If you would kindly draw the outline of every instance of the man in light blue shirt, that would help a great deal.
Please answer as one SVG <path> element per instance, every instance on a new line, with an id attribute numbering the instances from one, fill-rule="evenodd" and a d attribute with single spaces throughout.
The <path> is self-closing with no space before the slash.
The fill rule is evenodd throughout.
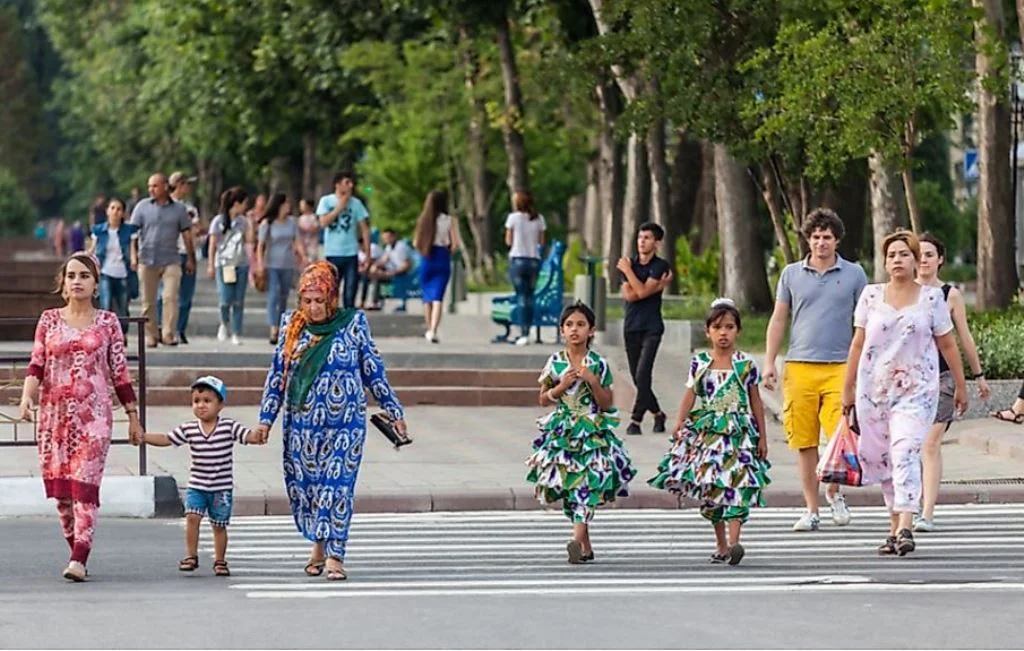
<path id="1" fill-rule="evenodd" d="M 362 201 L 353 195 L 355 180 L 352 172 L 342 171 L 334 176 L 334 193 L 325 195 L 320 198 L 316 212 L 323 231 L 325 258 L 338 269 L 339 285 L 345 286 L 341 293 L 344 308 L 354 308 L 360 272 L 365 272 L 370 260 L 370 233 L 368 221 L 369 213 Z M 357 257 L 361 248 L 364 253 L 364 263 L 360 264 Z"/>

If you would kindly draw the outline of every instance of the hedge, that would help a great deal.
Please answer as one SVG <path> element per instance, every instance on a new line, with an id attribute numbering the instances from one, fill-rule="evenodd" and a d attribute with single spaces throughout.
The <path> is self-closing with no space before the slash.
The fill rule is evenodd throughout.
<path id="1" fill-rule="evenodd" d="M 1005 310 L 968 313 L 968 320 L 971 331 L 979 350 L 982 366 L 987 378 L 991 380 L 1024 378 L 1024 308 L 1017 306 Z"/>

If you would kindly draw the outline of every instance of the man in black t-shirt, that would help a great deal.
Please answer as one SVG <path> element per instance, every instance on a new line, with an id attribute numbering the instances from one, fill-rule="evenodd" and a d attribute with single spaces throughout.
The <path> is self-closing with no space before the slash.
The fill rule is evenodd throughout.
<path id="1" fill-rule="evenodd" d="M 630 258 L 622 257 L 616 265 L 621 274 L 621 292 L 626 301 L 623 332 L 630 372 L 637 391 L 627 435 L 642 435 L 641 424 L 647 411 L 654 415 L 654 433 L 664 433 L 666 416 L 660 407 L 652 389 L 652 373 L 656 355 L 665 328 L 661 312 L 663 290 L 669 285 L 672 275 L 669 263 L 655 254 L 658 245 L 664 236 L 664 230 L 658 225 L 649 221 L 640 226 L 637 237 L 637 254 Z"/>

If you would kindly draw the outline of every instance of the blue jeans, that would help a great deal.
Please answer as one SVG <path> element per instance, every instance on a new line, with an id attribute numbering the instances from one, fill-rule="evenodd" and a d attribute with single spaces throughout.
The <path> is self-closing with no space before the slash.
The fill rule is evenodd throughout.
<path id="1" fill-rule="evenodd" d="M 187 260 L 187 255 L 181 253 L 180 257 L 182 270 L 182 276 L 179 289 L 179 314 L 176 333 L 184 333 L 187 327 L 196 287 L 196 283 L 197 277 L 195 273 L 189 274 L 185 271 L 185 267 Z M 157 323 L 162 323 L 162 283 L 160 288 L 158 288 L 157 308 Z"/>
<path id="2" fill-rule="evenodd" d="M 521 317 L 522 336 L 528 337 L 530 328 L 533 322 L 534 302 L 534 290 L 540 266 L 540 260 L 536 258 L 520 257 L 512 257 L 509 263 L 509 276 L 515 290 L 516 298 Z"/>
<path id="3" fill-rule="evenodd" d="M 358 264 L 358 256 L 330 256 L 325 259 L 329 262 L 334 265 L 338 271 L 339 279 L 339 287 L 344 283 L 344 288 L 341 294 L 343 301 L 343 307 L 348 308 L 354 308 L 359 281 Z"/>
<path id="4" fill-rule="evenodd" d="M 203 516 L 208 515 L 212 526 L 219 527 L 225 527 L 229 525 L 233 504 L 232 490 L 210 491 L 188 487 L 185 496 L 185 513 Z"/>
<path id="5" fill-rule="evenodd" d="M 275 328 L 279 326 L 282 315 L 287 307 L 287 303 L 296 270 L 290 268 L 285 269 L 267 268 L 267 320 L 270 327 Z"/>
<path id="6" fill-rule="evenodd" d="M 219 296 L 220 322 L 226 325 L 230 324 L 231 333 L 240 336 L 242 335 L 245 296 L 247 288 L 249 267 L 236 267 L 236 282 L 229 284 L 224 282 L 222 267 L 217 267 L 216 272 L 216 279 Z"/>
<path id="7" fill-rule="evenodd" d="M 128 278 L 116 278 L 101 274 L 99 288 L 99 301 L 101 309 L 110 311 L 121 317 L 129 317 L 128 300 Z M 127 324 L 122 324 L 122 330 L 127 331 Z"/>

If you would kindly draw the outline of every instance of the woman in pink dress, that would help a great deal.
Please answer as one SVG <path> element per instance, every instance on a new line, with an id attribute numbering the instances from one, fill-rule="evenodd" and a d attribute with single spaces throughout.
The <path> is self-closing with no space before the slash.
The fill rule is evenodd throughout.
<path id="1" fill-rule="evenodd" d="M 63 264 L 57 277 L 57 286 L 67 303 L 63 308 L 47 310 L 40 317 L 20 405 L 21 418 L 30 422 L 37 393 L 39 397 L 37 440 L 43 481 L 47 497 L 56 499 L 61 528 L 71 550 L 70 562 L 63 573 L 64 578 L 78 582 L 87 578 L 86 564 L 92 545 L 101 482 L 112 433 L 112 409 L 111 386 L 128 414 L 130 435 L 134 442 L 142 433 L 125 352 L 124 340 L 118 317 L 111 312 L 96 309 L 93 304 L 98 291 L 99 265 L 93 254 L 80 252 L 73 255 Z"/>
<path id="2" fill-rule="evenodd" d="M 955 383 L 955 408 L 962 414 L 967 405 L 966 383 L 961 360 L 954 337 L 950 312 L 940 288 L 917 284 L 915 275 L 920 259 L 920 242 L 912 232 L 901 230 L 887 236 L 881 245 L 890 282 L 869 285 L 863 290 L 854 313 L 854 336 L 851 344 L 842 401 L 845 409 L 855 408 L 860 435 L 859 457 L 862 467 L 864 485 L 880 483 L 890 518 L 890 531 L 886 540 L 878 549 L 879 554 L 902 556 L 916 549 L 912 531 L 913 517 L 919 510 L 922 496 L 921 459 L 922 445 L 936 415 L 939 393 L 939 350 L 947 362 Z"/>

